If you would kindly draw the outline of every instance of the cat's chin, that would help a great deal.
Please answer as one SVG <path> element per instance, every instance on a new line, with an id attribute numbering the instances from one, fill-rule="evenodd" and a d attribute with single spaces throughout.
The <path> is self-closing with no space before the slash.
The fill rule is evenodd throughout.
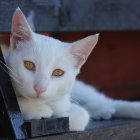
<path id="1" fill-rule="evenodd" d="M 45 101 L 46 99 L 44 97 L 40 96 L 29 96 L 26 98 L 30 99 L 37 100 Z"/>
<path id="2" fill-rule="evenodd" d="M 33 93 L 33 92 L 32 93 L 30 92 L 30 93 L 26 91 L 22 91 L 21 93 L 20 92 L 15 92 L 19 94 L 16 94 L 17 97 L 23 97 L 27 99 L 45 100 L 44 96 L 41 95 L 40 96 L 36 95 L 36 93 Z M 22 94 L 22 93 L 26 93 L 26 95 L 25 94 Z M 28 94 L 27 94 L 28 93 Z"/>
<path id="3" fill-rule="evenodd" d="M 31 93 L 24 95 L 26 94 L 21 94 L 23 93 L 27 92 L 26 93 L 28 92 L 25 91 L 21 93 L 17 92 L 15 93 L 19 93 L 15 95 L 18 97 L 21 97 L 27 99 L 41 100 L 44 101 L 42 100 L 47 100 L 45 99 L 47 98 L 42 95 L 38 96 L 38 95 L 35 94 L 37 93 Z"/>
<path id="4" fill-rule="evenodd" d="M 18 97 L 27 99 L 40 100 L 46 100 L 41 96 L 28 96 L 30 95 L 27 96 L 23 95 L 25 96 L 21 95 L 16 96 Z"/>

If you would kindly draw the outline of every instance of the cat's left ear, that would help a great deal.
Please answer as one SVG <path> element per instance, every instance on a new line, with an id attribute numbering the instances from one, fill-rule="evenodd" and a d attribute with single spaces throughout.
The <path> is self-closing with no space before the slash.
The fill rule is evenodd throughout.
<path id="1" fill-rule="evenodd" d="M 88 57 L 91 52 L 97 43 L 99 35 L 100 34 L 95 34 L 97 35 L 92 35 L 85 38 L 72 43 L 70 43 L 70 46 L 69 50 L 70 48 L 70 53 L 71 53 L 74 59 L 74 66 L 79 69 L 80 69 L 83 64 L 84 64 Z"/>
<path id="2" fill-rule="evenodd" d="M 32 38 L 32 33 L 33 33 L 24 15 L 20 9 L 21 8 L 17 8 L 13 15 L 12 21 L 11 36 L 12 39 L 15 44 L 17 41 L 25 40 L 28 40 Z"/>

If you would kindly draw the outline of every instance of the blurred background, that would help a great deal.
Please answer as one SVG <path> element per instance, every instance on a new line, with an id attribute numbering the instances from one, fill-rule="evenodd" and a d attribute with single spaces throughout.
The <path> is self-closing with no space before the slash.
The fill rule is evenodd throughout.
<path id="1" fill-rule="evenodd" d="M 112 0 L 49 0 L 12 0 L 0 0 L 0 43 L 2 47 L 8 46 L 9 42 L 11 23 L 12 15 L 15 9 L 19 6 L 24 13 L 28 17 L 32 17 L 35 26 L 36 32 L 47 35 L 52 36 L 61 40 L 71 42 L 85 37 L 92 34 L 100 33 L 99 41 L 97 45 L 79 74 L 78 78 L 96 87 L 100 91 L 113 98 L 117 99 L 136 100 L 140 100 L 140 7 L 140 0 L 116 0 L 118 1 Z"/>

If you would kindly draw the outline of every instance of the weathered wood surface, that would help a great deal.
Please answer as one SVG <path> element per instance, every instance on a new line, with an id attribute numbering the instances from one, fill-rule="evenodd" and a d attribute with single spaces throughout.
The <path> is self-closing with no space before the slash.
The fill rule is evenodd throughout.
<path id="1" fill-rule="evenodd" d="M 57 134 L 64 133 L 65 131 L 65 133 L 69 131 L 69 120 L 66 116 L 65 118 L 55 118 L 49 119 L 33 120 L 27 121 L 25 122 L 25 126 L 28 136 L 28 137 L 32 138 L 33 137 L 37 137 L 47 135 L 54 134 L 52 135 Z"/>
<path id="2" fill-rule="evenodd" d="M 139 140 L 140 138 L 140 121 L 136 120 L 131 120 L 125 119 L 127 120 L 119 120 L 101 121 L 95 121 L 91 122 L 90 126 L 88 129 L 88 131 L 78 132 L 71 132 L 63 134 L 57 135 L 48 136 L 46 137 L 34 138 L 31 140 Z"/>
<path id="3" fill-rule="evenodd" d="M 8 72 L 6 66 L 5 68 L 5 64 L 1 50 L 0 48 L 0 136 L 3 135 L 3 137 L 6 137 L 18 139 L 23 139 L 25 138 L 25 134 L 23 129 L 22 126 L 24 122 L 18 105 L 14 91 L 11 83 L 9 75 L 6 73 Z"/>
<path id="4" fill-rule="evenodd" d="M 111 31 L 116 30 L 140 30 L 140 7 L 139 9 L 140 1 L 138 0 L 133 1 L 131 0 L 106 0 L 108 1 L 100 0 L 29 0 L 11 0 L 0 0 L 0 32 L 10 32 L 11 21 L 12 15 L 15 9 L 19 6 L 25 14 L 27 16 L 31 10 L 34 12 L 35 16 L 35 21 L 34 19 L 35 26 L 37 31 L 54 31 L 52 32 L 61 31 L 100 31 L 107 30 Z"/>

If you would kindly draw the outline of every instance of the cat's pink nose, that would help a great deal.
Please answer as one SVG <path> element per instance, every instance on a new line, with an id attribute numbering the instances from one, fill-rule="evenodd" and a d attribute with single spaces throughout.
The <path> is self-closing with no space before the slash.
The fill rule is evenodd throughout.
<path id="1" fill-rule="evenodd" d="M 39 96 L 44 92 L 47 90 L 43 88 L 38 86 L 34 86 L 34 90 L 36 91 L 37 96 Z"/>

